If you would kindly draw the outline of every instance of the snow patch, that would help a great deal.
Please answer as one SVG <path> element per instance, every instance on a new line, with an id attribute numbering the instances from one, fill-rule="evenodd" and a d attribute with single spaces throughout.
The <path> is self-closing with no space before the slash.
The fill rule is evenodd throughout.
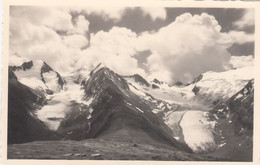
<path id="1" fill-rule="evenodd" d="M 140 108 L 136 107 L 135 108 L 142 113 L 144 113 L 144 110 L 143 112 Z"/>
<path id="2" fill-rule="evenodd" d="M 131 106 L 133 105 L 127 102 L 126 103 Z"/>
<path id="3" fill-rule="evenodd" d="M 92 97 L 90 98 L 86 101 L 82 101 L 83 104 L 89 106 L 91 106 L 89 105 L 93 102 L 94 98 L 95 97 Z"/>
<path id="4" fill-rule="evenodd" d="M 240 93 L 235 97 L 234 101 L 235 100 L 236 100 L 244 96 Z"/>
<path id="5" fill-rule="evenodd" d="M 142 97 L 146 96 L 146 94 L 140 91 L 131 85 L 129 85 L 130 90 L 137 95 L 142 96 Z"/>
<path id="6" fill-rule="evenodd" d="M 181 138 L 176 136 L 174 137 L 177 141 L 178 140 Z"/>
<path id="7" fill-rule="evenodd" d="M 42 74 L 43 77 L 45 81 L 45 83 L 49 89 L 50 89 L 56 92 L 60 91 L 60 87 L 58 83 L 58 80 L 57 73 L 53 71 L 49 71 L 51 72 L 46 72 Z"/>
<path id="8" fill-rule="evenodd" d="M 89 115 L 87 117 L 88 120 L 91 119 L 93 110 L 93 108 L 90 108 L 89 113 Z"/>
<path id="9" fill-rule="evenodd" d="M 153 109 L 152 112 L 156 114 L 163 111 L 164 110 L 158 109 Z"/>
<path id="10" fill-rule="evenodd" d="M 220 148 L 224 146 L 225 144 L 226 146 L 226 142 L 223 143 L 218 145 L 218 148 Z"/>
<path id="11" fill-rule="evenodd" d="M 161 108 L 165 105 L 161 102 L 158 106 L 159 109 L 163 109 Z"/>

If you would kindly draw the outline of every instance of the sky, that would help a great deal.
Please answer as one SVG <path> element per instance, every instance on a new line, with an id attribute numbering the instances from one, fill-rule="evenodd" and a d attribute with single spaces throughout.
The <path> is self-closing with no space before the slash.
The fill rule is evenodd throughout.
<path id="1" fill-rule="evenodd" d="M 189 82 L 202 73 L 209 71 L 221 72 L 222 71 L 253 65 L 254 53 L 254 9 L 232 8 L 171 8 L 153 7 L 151 8 L 143 7 L 60 7 L 10 6 L 10 39 L 9 47 L 10 51 L 9 60 L 9 65 L 20 65 L 25 61 L 42 59 L 47 62 L 50 66 L 61 74 L 66 74 L 79 68 L 93 66 L 102 63 L 119 74 L 124 75 L 139 74 L 150 80 L 156 78 L 171 84 L 179 81 L 184 82 Z"/>

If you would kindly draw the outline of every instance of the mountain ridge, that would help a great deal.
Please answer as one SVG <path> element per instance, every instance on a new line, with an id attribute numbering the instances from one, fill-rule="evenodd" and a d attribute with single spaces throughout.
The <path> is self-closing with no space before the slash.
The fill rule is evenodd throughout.
<path id="1" fill-rule="evenodd" d="M 239 74 L 240 70 L 232 71 L 234 76 L 230 79 L 225 79 L 226 82 L 231 81 L 237 86 L 233 89 L 233 96 L 228 95 L 220 101 L 217 99 L 221 96 L 214 97 L 215 93 L 210 93 L 209 84 L 205 84 L 205 82 L 213 84 L 219 82 L 220 74 L 209 73 L 201 75 L 190 84 L 186 86 L 171 86 L 158 80 L 150 82 L 146 81 L 143 77 L 137 74 L 130 76 L 123 76 L 119 75 L 102 64 L 100 64 L 90 70 L 89 69 L 76 71 L 66 77 L 62 77 L 59 73 L 55 71 L 46 63 L 42 61 L 38 62 L 31 62 L 25 63 L 18 67 L 12 66 L 9 72 L 9 83 L 22 84 L 20 85 L 10 86 L 11 97 L 9 101 L 14 105 L 20 105 L 24 107 L 24 111 L 18 112 L 16 108 L 10 111 L 10 121 L 20 123 L 12 115 L 12 113 L 23 114 L 29 114 L 30 116 L 25 117 L 28 121 L 41 123 L 38 127 L 42 132 L 46 138 L 41 138 L 29 139 L 26 141 L 55 139 L 74 140 L 81 141 L 87 139 L 99 139 L 108 141 L 120 138 L 126 142 L 156 146 L 159 145 L 168 146 L 173 150 L 188 153 L 204 153 L 209 152 L 217 159 L 226 159 L 225 155 L 219 154 L 217 145 L 222 145 L 219 141 L 215 141 L 213 137 L 214 131 L 218 129 L 218 124 L 226 122 L 212 118 L 216 108 L 204 105 L 205 100 L 199 100 L 206 95 L 200 93 L 204 91 L 211 101 L 216 101 L 215 106 L 225 102 L 228 97 L 230 101 L 238 96 L 235 91 L 241 87 L 247 88 L 244 84 L 249 76 L 245 76 L 240 79 L 234 80 L 232 78 Z M 12 91 L 16 88 L 26 88 L 26 91 L 32 91 L 37 94 L 29 96 L 34 100 L 38 100 L 38 95 L 42 95 L 42 103 L 35 103 L 28 100 L 24 101 L 33 106 L 27 108 L 17 100 L 11 98 L 16 98 Z M 33 84 L 29 84 L 24 78 L 30 80 L 33 78 L 42 83 L 39 88 Z M 197 140 L 193 140 L 190 136 L 190 131 L 207 138 Z M 235 156 L 225 150 L 222 151 L 232 155 L 228 159 L 237 159 Z M 53 81 L 52 85 L 56 90 L 45 85 Z M 228 92 L 233 84 L 224 86 Z M 8 138 L 15 139 L 13 134 L 10 134 Z M 47 76 L 50 71 L 55 76 Z M 250 160 L 248 155 L 242 159 Z M 195 95 L 194 87 L 198 88 Z M 14 140 L 9 143 L 15 143 L 18 141 Z M 234 113 L 242 113 L 242 110 Z M 238 137 L 236 141 L 242 141 Z M 51 91 L 47 92 L 49 88 Z M 37 137 L 36 135 L 29 135 Z"/>

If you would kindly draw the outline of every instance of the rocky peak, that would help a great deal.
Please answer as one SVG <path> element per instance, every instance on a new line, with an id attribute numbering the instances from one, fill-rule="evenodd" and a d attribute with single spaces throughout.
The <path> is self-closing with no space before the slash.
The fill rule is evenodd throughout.
<path id="1" fill-rule="evenodd" d="M 88 95 L 95 95 L 101 92 L 106 89 L 111 88 L 118 92 L 119 92 L 123 90 L 129 90 L 129 87 L 126 81 L 119 75 L 113 72 L 113 71 L 101 64 L 99 64 L 95 69 L 91 71 L 89 80 L 87 81 L 83 81 L 82 84 L 84 86 L 85 92 Z"/>
<path id="2" fill-rule="evenodd" d="M 143 86 L 149 87 L 150 85 L 142 76 L 138 74 L 135 74 L 131 76 L 125 76 L 126 78 L 130 78 L 134 79 L 134 81 L 141 85 L 145 85 Z"/>
<path id="3" fill-rule="evenodd" d="M 25 62 L 20 66 L 10 66 L 9 68 L 14 74 L 18 80 L 19 81 L 23 84 L 28 86 L 34 89 L 46 90 L 47 89 L 58 91 L 64 87 L 65 82 L 59 73 L 52 69 L 47 63 L 42 60 L 35 60 L 31 61 Z"/>
<path id="4" fill-rule="evenodd" d="M 46 62 L 43 62 L 43 65 L 42 65 L 40 73 L 41 73 L 41 77 L 43 82 L 46 83 L 43 75 L 44 73 L 51 72 L 51 71 L 55 72 L 58 79 L 58 83 L 62 89 L 65 83 L 60 74 L 52 69 Z"/>
<path id="5" fill-rule="evenodd" d="M 186 86 L 197 83 L 198 82 L 203 78 L 203 75 L 201 74 L 195 78 L 192 82 L 186 84 Z"/>
<path id="6" fill-rule="evenodd" d="M 158 79 L 155 78 L 152 82 L 153 82 L 160 85 L 164 83 L 163 82 L 158 80 Z"/>

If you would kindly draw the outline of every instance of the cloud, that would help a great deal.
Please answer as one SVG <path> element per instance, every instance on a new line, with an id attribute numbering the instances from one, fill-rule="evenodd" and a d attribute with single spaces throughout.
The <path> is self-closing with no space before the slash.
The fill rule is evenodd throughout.
<path id="1" fill-rule="evenodd" d="M 230 64 L 235 68 L 240 68 L 254 66 L 254 59 L 252 55 L 248 55 L 250 56 L 232 56 L 230 60 Z"/>
<path id="2" fill-rule="evenodd" d="M 255 22 L 255 14 L 254 9 L 245 9 L 243 17 L 232 24 L 235 26 L 239 29 L 243 29 L 247 27 L 254 26 Z"/>
<path id="3" fill-rule="evenodd" d="M 228 63 L 230 58 L 230 54 L 226 49 L 232 45 L 232 38 L 228 35 L 219 31 L 222 29 L 214 17 L 205 13 L 193 16 L 189 13 L 186 13 L 176 18 L 176 20 L 167 26 L 162 28 L 157 33 L 143 33 L 138 39 L 138 44 L 140 49 L 150 49 L 152 53 L 148 58 L 147 66 L 150 71 L 150 76 L 151 78 L 160 76 L 161 80 L 171 83 L 178 81 L 182 81 L 185 82 L 190 81 L 197 76 L 202 73 L 210 70 L 215 71 L 223 71 Z"/>
<path id="4" fill-rule="evenodd" d="M 56 70 L 62 73 L 74 70 L 83 66 L 97 65 L 99 63 L 103 63 L 110 68 L 119 74 L 128 75 L 137 73 L 150 79 L 158 78 L 169 83 L 173 83 L 179 81 L 187 82 L 192 80 L 200 74 L 209 71 L 222 71 L 235 65 L 230 62 L 231 54 L 226 50 L 234 43 L 241 44 L 255 40 L 252 36 L 240 31 L 233 31 L 226 33 L 221 32 L 221 27 L 213 16 L 204 13 L 200 15 L 192 15 L 188 12 L 177 17 L 175 21 L 166 26 L 161 28 L 156 32 L 145 32 L 138 35 L 129 29 L 122 27 L 114 27 L 108 32 L 102 31 L 90 34 L 89 29 L 90 22 L 84 16 L 85 12 L 100 14 L 108 19 L 120 20 L 126 9 L 127 8 L 114 8 L 106 9 L 98 8 L 84 9 L 80 8 L 74 9 L 67 8 L 23 7 L 11 7 L 10 32 L 10 63 L 20 63 L 29 59 L 41 59 L 47 62 Z M 166 18 L 166 13 L 164 8 L 157 8 L 154 11 L 149 8 L 142 8 L 144 16 L 149 15 L 153 20 Z M 143 51 L 147 51 L 152 53 L 144 62 L 145 70 L 138 67 L 137 54 Z M 72 12 L 78 13 L 73 15 Z"/>
<path id="5" fill-rule="evenodd" d="M 133 57 L 136 52 L 134 44 L 137 36 L 134 32 L 125 28 L 113 28 L 108 33 L 101 31 L 96 34 L 91 36 L 91 43 L 87 38 L 89 31 L 89 21 L 85 19 L 84 14 L 95 14 L 100 15 L 104 18 L 119 21 L 127 10 L 134 10 L 137 8 L 126 8 L 122 7 L 106 8 L 102 7 L 80 8 L 39 7 L 18 7 L 11 7 L 10 18 L 10 51 L 13 51 L 10 54 L 10 63 L 21 63 L 27 60 L 36 59 L 41 59 L 50 64 L 53 68 L 62 73 L 72 70 L 75 63 L 85 58 L 88 58 L 83 62 L 95 64 L 98 61 L 102 62 L 122 74 L 132 74 L 135 72 L 144 75 L 144 70 L 137 68 L 137 60 Z M 166 10 L 163 8 L 157 8 L 153 10 L 150 8 L 140 8 L 143 12 L 145 16 L 150 16 L 153 20 L 166 18 Z M 91 46 L 86 50 L 81 49 L 91 44 Z M 72 17 L 72 12 L 77 12 L 77 14 Z"/>
<path id="6" fill-rule="evenodd" d="M 68 33 L 76 34 L 80 34 L 85 35 L 89 30 L 89 24 L 90 24 L 88 20 L 87 21 L 83 15 L 78 15 L 80 16 L 76 17 L 75 24 L 75 28 L 74 28 Z"/>
<path id="7" fill-rule="evenodd" d="M 73 24 L 72 26 L 71 18 L 72 18 L 70 14 L 61 10 L 56 9 L 58 8 L 44 7 L 39 7 L 35 6 L 31 7 L 29 6 L 25 7 L 17 6 L 13 6 L 11 7 L 11 11 L 10 13 L 11 19 L 15 19 L 21 21 L 25 21 L 25 19 L 27 23 L 30 22 L 37 26 L 45 26 L 58 31 L 67 31 L 73 29 Z"/>
<path id="8" fill-rule="evenodd" d="M 17 60 L 23 61 L 28 60 L 41 59 L 45 61 L 51 65 L 54 69 L 62 73 L 71 70 L 73 64 L 80 54 L 82 47 L 87 46 L 89 42 L 85 35 L 88 30 L 89 23 L 84 17 L 79 15 L 76 19 L 76 23 L 74 25 L 72 22 L 72 16 L 66 10 L 62 10 L 58 8 L 44 7 L 11 7 L 10 18 L 10 55 L 11 63 L 16 60 L 16 63 L 20 63 Z M 19 56 L 22 58 L 17 58 Z"/>
<path id="9" fill-rule="evenodd" d="M 82 54 L 77 63 L 77 67 L 83 67 L 85 64 L 86 66 L 93 65 L 97 65 L 98 63 L 102 63 L 117 73 L 123 75 L 129 75 L 137 73 L 145 76 L 145 73 L 143 69 L 138 68 L 138 62 L 134 57 L 135 53 L 136 55 L 135 42 L 137 38 L 137 34 L 126 28 L 114 27 L 108 32 L 101 31 L 95 34 L 91 35 L 90 47 L 82 52 Z"/>
<path id="10" fill-rule="evenodd" d="M 228 33 L 228 34 L 231 38 L 234 44 L 235 43 L 240 44 L 244 44 L 250 42 L 254 42 L 254 34 L 248 34 L 243 31 L 231 31 L 229 32 Z"/>
<path id="11" fill-rule="evenodd" d="M 81 35 L 77 34 L 72 34 L 74 35 L 63 36 L 61 37 L 63 42 L 69 47 L 75 48 L 79 48 L 79 49 L 83 48 L 89 44 L 89 42 L 87 38 Z"/>

